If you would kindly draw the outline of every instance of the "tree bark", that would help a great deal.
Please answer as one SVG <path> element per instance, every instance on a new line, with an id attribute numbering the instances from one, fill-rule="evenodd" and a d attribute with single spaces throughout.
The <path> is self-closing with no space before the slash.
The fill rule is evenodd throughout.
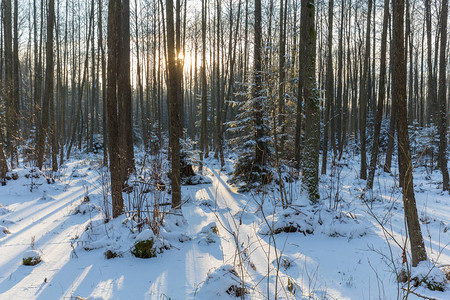
<path id="1" fill-rule="evenodd" d="M 384 0 L 384 8 L 383 25 L 381 41 L 380 72 L 379 84 L 378 101 L 375 124 L 374 125 L 374 139 L 372 147 L 370 165 L 369 170 L 369 174 L 367 182 L 367 188 L 372 190 L 373 185 L 377 162 L 379 149 L 380 139 L 381 126 L 383 114 L 383 110 L 385 97 L 386 93 L 386 65 L 387 33 L 389 17 L 389 0 Z"/>
<path id="2" fill-rule="evenodd" d="M 402 181 L 402 189 L 405 214 L 407 229 L 410 240 L 412 263 L 413 267 L 417 266 L 419 262 L 427 259 L 426 251 L 423 240 L 419 221 L 417 211 L 414 191 L 412 167 L 409 145 L 409 139 L 407 127 L 406 79 L 405 41 L 404 30 L 404 0 L 393 0 L 393 72 L 392 76 L 393 84 L 393 97 L 397 99 L 397 103 L 398 107 L 397 111 L 398 143 L 398 149 L 400 173 L 400 178 Z"/>
<path id="3" fill-rule="evenodd" d="M 43 166 L 44 157 L 45 153 L 45 141 L 47 137 L 48 130 L 49 124 L 49 116 L 50 102 L 53 102 L 53 84 L 54 76 L 53 53 L 53 42 L 54 20 L 54 0 L 49 0 L 48 4 L 47 27 L 46 55 L 46 65 L 45 82 L 43 102 L 42 109 L 42 117 L 41 124 L 39 132 L 38 145 L 38 149 L 37 165 L 40 170 Z"/>
<path id="4" fill-rule="evenodd" d="M 437 89 L 436 79 L 434 74 L 435 70 L 433 70 L 432 55 L 432 40 L 431 33 L 432 35 L 431 12 L 431 7 L 430 0 L 425 0 L 425 15 L 426 21 L 427 43 L 427 58 L 428 80 L 428 89 L 427 87 L 428 93 L 428 122 L 432 121 L 434 123 L 438 122 L 437 106 L 437 97 L 436 93 Z"/>
<path id="5" fill-rule="evenodd" d="M 254 83 L 252 87 L 252 97 L 254 114 L 255 138 L 256 145 L 255 150 L 255 171 L 260 173 L 261 183 L 265 183 L 263 171 L 266 165 L 268 153 L 267 141 L 264 138 L 266 137 L 265 126 L 263 123 L 263 106 L 262 75 L 262 50 L 263 46 L 262 35 L 262 11 L 261 0 L 255 0 L 255 8 L 254 12 L 255 16 L 255 22 L 254 26 L 255 30 L 254 35 L 254 56 L 253 77 Z"/>
<path id="6" fill-rule="evenodd" d="M 448 0 L 442 0 L 441 19 L 440 29 L 441 31 L 440 36 L 441 34 L 439 77 L 439 89 L 438 93 L 439 107 L 439 138 L 439 153 L 438 155 L 440 168 L 443 176 L 443 191 L 450 191 L 449 178 L 449 174 L 447 164 L 447 115 L 446 102 L 447 98 L 446 89 L 446 62 L 447 40 L 447 28 L 448 6 Z"/>
<path id="7" fill-rule="evenodd" d="M 108 7 L 108 33 L 107 40 L 108 46 L 107 91 L 108 128 L 109 154 L 111 181 L 111 191 L 113 211 L 113 218 L 119 217 L 123 210 L 123 200 L 122 189 L 123 179 L 120 161 L 120 152 L 118 140 L 119 139 L 118 110 L 118 97 L 117 93 L 118 83 L 118 73 L 121 72 L 120 67 L 120 61 L 121 25 L 121 5 L 120 0 L 110 0 Z"/>
<path id="8" fill-rule="evenodd" d="M 129 0 L 122 0 L 120 11 L 121 16 L 120 39 L 120 55 L 118 79 L 118 99 L 119 111 L 118 115 L 119 121 L 118 127 L 119 135 L 119 148 L 121 159 L 121 164 L 123 180 L 125 181 L 134 169 L 133 129 L 132 122 L 132 109 L 131 96 L 130 73 L 130 7 Z"/>
<path id="9" fill-rule="evenodd" d="M 178 95 L 179 91 L 178 81 L 179 79 L 179 72 L 177 62 L 177 55 L 175 41 L 174 7 L 172 0 L 166 0 L 167 43 L 168 78 L 167 82 L 168 86 L 169 120 L 170 157 L 172 170 L 171 171 L 172 193 L 172 209 L 181 209 L 181 194 L 180 171 L 180 138 L 179 134 L 181 125 L 179 97 Z"/>
<path id="10" fill-rule="evenodd" d="M 328 17 L 328 41 L 327 64 L 326 89 L 326 104 L 324 120 L 324 130 L 322 162 L 322 169 L 321 173 L 326 175 L 327 162 L 329 131 L 331 118 L 334 116 L 330 116 L 334 100 L 334 87 L 332 51 L 333 25 L 333 16 L 334 2 L 333 0 L 329 0 Z M 332 140 L 335 136 L 331 136 Z"/>
<path id="11" fill-rule="evenodd" d="M 364 63 L 362 80 L 360 90 L 360 120 L 359 128 L 360 130 L 361 160 L 360 179 L 367 179 L 366 149 L 366 127 L 367 105 L 367 97 L 369 93 L 368 79 L 369 73 L 369 67 L 370 45 L 370 31 L 372 4 L 372 0 L 368 0 L 368 13 L 366 33 L 365 53 L 364 58 Z"/>
<path id="12" fill-rule="evenodd" d="M 201 125 L 200 148 L 200 159 L 201 163 L 200 168 L 202 168 L 203 161 L 205 150 L 207 146 L 207 135 L 208 137 L 207 128 L 207 89 L 206 66 L 206 32 L 207 10 L 207 0 L 202 0 L 202 52 L 201 75 L 201 88 L 202 92 L 201 97 Z"/>
<path id="13" fill-rule="evenodd" d="M 304 169 L 302 181 L 302 190 L 306 192 L 310 201 L 314 203 L 318 201 L 319 197 L 318 181 L 319 163 L 320 124 L 320 108 L 318 92 L 316 85 L 315 74 L 316 52 L 315 8 L 314 0 L 302 0 L 301 5 L 301 43 L 303 46 L 304 67 L 303 74 L 303 94 L 305 105 L 305 112 L 306 116 L 304 158 Z"/>

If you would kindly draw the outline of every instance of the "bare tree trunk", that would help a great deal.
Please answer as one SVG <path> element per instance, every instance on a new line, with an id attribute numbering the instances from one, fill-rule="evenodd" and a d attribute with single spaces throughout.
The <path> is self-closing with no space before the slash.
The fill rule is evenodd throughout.
<path id="1" fill-rule="evenodd" d="M 342 113 L 343 91 L 343 53 L 344 49 L 343 48 L 344 20 L 344 16 L 345 0 L 341 0 L 341 11 L 340 22 L 338 48 L 338 69 L 337 82 L 338 80 L 336 99 L 336 132 L 338 144 L 338 152 L 340 158 L 343 151 L 342 124 Z"/>
<path id="2" fill-rule="evenodd" d="M 427 259 L 426 251 L 423 240 L 416 206 L 413 181 L 412 166 L 409 146 L 409 139 L 407 127 L 406 79 L 405 41 L 404 30 L 404 0 L 393 0 L 393 72 L 392 76 L 393 84 L 393 97 L 397 99 L 398 107 L 397 113 L 399 166 L 400 166 L 400 177 L 403 181 L 402 186 L 404 207 L 408 234 L 409 234 L 413 267 L 417 266 L 419 262 L 423 261 Z"/>
<path id="3" fill-rule="evenodd" d="M 370 31 L 372 4 L 372 0 L 368 0 L 368 13 L 366 33 L 366 37 L 365 50 L 363 75 L 360 90 L 360 122 L 359 126 L 360 132 L 361 157 L 361 161 L 360 178 L 365 180 L 367 177 L 366 150 L 366 135 L 367 97 L 369 92 L 368 85 L 369 67 L 370 45 Z"/>
<path id="4" fill-rule="evenodd" d="M 434 74 L 435 68 L 433 70 L 432 55 L 432 39 L 431 35 L 432 31 L 431 25 L 431 7 L 430 0 L 425 0 L 425 16 L 426 20 L 427 42 L 427 58 L 428 80 L 428 89 L 427 87 L 428 93 L 428 122 L 431 122 L 431 116 L 434 123 L 438 122 L 437 106 L 437 97 L 436 93 L 437 89 L 436 79 Z"/>
<path id="5" fill-rule="evenodd" d="M 267 162 L 268 151 L 267 142 L 263 137 L 266 137 L 265 126 L 263 123 L 263 107 L 262 100 L 263 102 L 262 79 L 262 50 L 263 46 L 262 35 L 262 13 L 261 0 L 254 0 L 255 9 L 254 12 L 255 16 L 254 33 L 254 58 L 253 77 L 254 83 L 252 87 L 253 108 L 254 112 L 255 140 L 256 144 L 255 151 L 255 163 L 254 167 L 256 172 L 260 174 L 261 183 L 265 183 L 266 178 L 263 171 Z"/>
<path id="6" fill-rule="evenodd" d="M 120 152 L 118 140 L 119 138 L 118 113 L 118 97 L 117 92 L 118 84 L 118 73 L 121 72 L 120 67 L 121 20 L 121 5 L 120 0 L 110 0 L 108 7 L 108 36 L 107 40 L 108 46 L 108 66 L 107 70 L 108 74 L 107 79 L 108 89 L 107 87 L 108 120 L 109 154 L 111 181 L 111 192 L 114 218 L 120 215 L 123 210 L 123 198 L 122 191 L 123 179 L 120 161 Z"/>
<path id="7" fill-rule="evenodd" d="M 13 146 L 13 142 L 12 142 L 14 134 L 13 135 L 14 109 L 14 74 L 13 51 L 12 20 L 12 13 L 11 0 L 2 1 L 3 15 L 4 30 L 5 58 L 5 83 L 4 88 L 5 92 L 6 116 L 6 132 L 7 154 L 10 158 L 11 156 Z"/>
<path id="8" fill-rule="evenodd" d="M 135 5 L 136 9 L 135 16 L 135 32 L 136 36 L 135 39 L 136 51 L 137 69 L 138 89 L 139 101 L 141 109 L 141 121 L 140 119 L 141 124 L 142 136 L 145 149 L 147 149 L 149 145 L 148 144 L 148 132 L 146 118 L 146 112 L 144 108 L 143 89 L 142 81 L 141 76 L 141 67 L 139 42 L 138 17 L 138 2 L 139 1 L 135 0 Z"/>
<path id="9" fill-rule="evenodd" d="M 118 126 L 119 134 L 119 147 L 121 159 L 121 164 L 123 180 L 126 180 L 134 169 L 134 153 L 132 117 L 131 89 L 130 80 L 130 9 L 129 0 L 122 0 L 120 14 L 121 12 L 121 21 L 120 36 L 121 40 L 120 45 L 120 57 L 121 55 L 118 77 L 118 96 L 119 114 L 118 112 L 119 122 Z"/>
<path id="10" fill-rule="evenodd" d="M 286 112 L 285 105 L 285 92 L 286 62 L 286 25 L 286 21 L 287 1 L 283 0 L 280 0 L 280 16 L 279 20 L 280 24 L 279 49 L 279 78 L 278 101 L 278 129 L 276 128 L 274 129 L 279 131 L 281 135 L 280 137 L 279 150 L 280 154 L 282 155 L 284 151 L 284 144 L 285 136 L 284 138 L 285 128 L 285 116 Z"/>
<path id="11" fill-rule="evenodd" d="M 53 53 L 53 42 L 54 20 L 54 4 L 53 0 L 49 0 L 48 4 L 47 27 L 46 57 L 46 67 L 44 95 L 42 110 L 42 119 L 40 128 L 39 132 L 38 147 L 37 167 L 42 170 L 45 152 L 45 141 L 47 137 L 48 130 L 49 124 L 49 116 L 50 102 L 53 102 L 53 84 L 54 76 Z"/>
<path id="12" fill-rule="evenodd" d="M 381 45 L 380 70 L 379 87 L 378 100 L 378 105 L 376 114 L 376 118 L 374 128 L 374 139 L 372 147 L 370 165 L 369 170 L 369 174 L 367 182 L 367 188 L 372 189 L 373 185 L 377 162 L 379 149 L 381 126 L 383 114 L 383 110 L 386 91 L 386 65 L 387 33 L 389 17 L 389 0 L 384 0 L 384 10 L 383 25 L 381 41 Z"/>
<path id="13" fill-rule="evenodd" d="M 173 0 L 166 0 L 166 11 L 167 33 L 167 47 L 168 69 L 168 92 L 169 114 L 169 131 L 171 163 L 172 201 L 172 208 L 177 209 L 181 209 L 181 194 L 180 171 L 180 136 L 179 136 L 181 124 L 180 115 L 180 106 L 178 94 L 180 90 L 178 84 L 179 76 L 179 72 L 177 64 L 177 56 L 175 40 L 174 7 Z"/>
<path id="14" fill-rule="evenodd" d="M 208 137 L 207 128 L 207 89 L 206 66 L 206 32 L 207 10 L 207 0 L 202 0 L 202 52 L 201 75 L 201 88 L 202 92 L 201 97 L 201 125 L 200 148 L 200 159 L 201 163 L 200 168 L 202 168 L 203 161 L 205 150 L 207 146 L 207 135 Z"/>
<path id="15" fill-rule="evenodd" d="M 296 116 L 295 139 L 295 164 L 297 169 L 300 169 L 301 165 L 301 151 L 302 137 L 301 133 L 302 129 L 303 109 L 303 102 L 304 104 L 303 97 L 304 97 L 303 92 L 303 82 L 304 74 L 303 74 L 305 66 L 305 61 L 302 56 L 299 60 L 298 84 L 297 91 L 297 97 Z M 299 42 L 299 53 L 304 53 L 306 44 L 306 40 L 300 37 Z M 302 32 L 300 28 L 300 35 Z M 300 9 L 303 11 L 303 8 Z"/>
<path id="16" fill-rule="evenodd" d="M 10 154 L 11 158 L 11 168 L 17 167 L 19 162 L 18 159 L 18 143 L 20 138 L 18 134 L 19 132 L 19 127 L 20 123 L 19 118 L 19 111 L 20 93 L 19 84 L 20 80 L 19 67 L 19 46 L 18 42 L 19 38 L 18 25 L 18 0 L 14 0 L 14 13 L 13 30 L 14 34 L 13 39 L 13 98 L 11 110 L 11 141 L 7 142 L 11 144 L 11 150 Z"/>
<path id="17" fill-rule="evenodd" d="M 330 116 L 334 99 L 334 87 L 333 70 L 332 49 L 333 27 L 333 16 L 334 2 L 333 0 L 329 0 L 328 17 L 328 42 L 327 65 L 326 88 L 326 106 L 324 120 L 324 130 L 322 162 L 322 169 L 321 173 L 326 174 L 327 163 L 328 145 L 330 122 Z M 332 140 L 335 136 L 331 136 Z"/>
<path id="18" fill-rule="evenodd" d="M 98 22 L 99 40 L 98 42 L 101 53 L 102 90 L 103 118 L 102 116 L 103 124 L 102 122 L 103 131 L 103 151 L 104 155 L 103 159 L 104 165 L 107 165 L 108 159 L 108 133 L 107 114 L 108 116 L 107 107 L 107 90 L 106 88 L 107 84 L 106 71 L 107 73 L 106 67 L 105 52 L 103 42 L 103 28 L 102 11 L 103 9 L 102 4 L 102 0 L 98 0 L 98 8 L 99 6 L 98 14 Z"/>
<path id="19" fill-rule="evenodd" d="M 310 201 L 314 203 L 320 198 L 318 186 L 319 158 L 320 128 L 320 109 L 319 98 L 315 78 L 316 48 L 315 11 L 315 5 L 314 0 L 302 0 L 301 5 L 301 42 L 304 61 L 303 68 L 303 95 L 305 103 L 306 124 L 305 129 L 305 139 L 306 137 L 304 152 L 304 169 L 302 183 L 302 190 L 307 193 Z"/>
<path id="20" fill-rule="evenodd" d="M 447 28 L 448 6 L 448 0 L 442 0 L 441 19 L 440 29 L 441 31 L 441 35 L 439 77 L 439 92 L 438 90 L 439 110 L 439 135 L 440 139 L 439 144 L 439 163 L 443 178 L 443 191 L 450 191 L 449 178 L 449 174 L 447 164 L 447 115 L 446 102 L 447 98 L 446 91 L 446 62 L 447 40 Z"/>

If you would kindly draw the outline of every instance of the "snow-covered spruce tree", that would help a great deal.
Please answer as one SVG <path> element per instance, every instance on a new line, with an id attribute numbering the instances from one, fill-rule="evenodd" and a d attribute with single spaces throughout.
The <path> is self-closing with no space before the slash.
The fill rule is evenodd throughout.
<path id="1" fill-rule="evenodd" d="M 262 41 L 261 4 L 261 0 L 255 0 L 255 12 L 254 55 L 253 82 L 243 100 L 240 104 L 240 112 L 237 116 L 236 121 L 230 124 L 231 130 L 237 133 L 237 137 L 232 142 L 235 146 L 235 150 L 238 155 L 232 180 L 233 183 L 244 182 L 243 189 L 248 189 L 260 185 L 268 184 L 272 178 L 272 174 L 268 160 L 270 153 L 270 147 L 272 140 L 268 134 L 270 121 L 267 110 L 267 98 L 264 94 L 262 62 L 262 52 L 263 45 Z"/>
<path id="2" fill-rule="evenodd" d="M 316 87 L 315 72 L 315 67 L 316 55 L 315 53 L 316 43 L 315 20 L 314 16 L 315 12 L 315 7 L 314 0 L 302 0 L 301 5 L 301 49 L 304 59 L 302 59 L 303 79 L 303 95 L 305 106 L 306 121 L 305 128 L 305 135 L 306 139 L 303 154 L 303 163 L 304 167 L 302 181 L 302 190 L 307 193 L 310 201 L 315 203 L 319 199 L 318 180 L 319 158 L 320 128 L 320 114 L 319 95 Z"/>
<path id="3" fill-rule="evenodd" d="M 256 98 L 252 92 L 253 84 L 249 84 L 248 92 L 239 94 L 236 103 L 240 112 L 236 116 L 236 120 L 229 123 L 229 130 L 235 137 L 231 140 L 231 144 L 237 156 L 231 181 L 233 184 L 244 183 L 242 188 L 245 190 L 268 183 L 272 180 L 271 164 L 269 159 L 272 152 L 272 139 L 269 135 L 270 130 L 269 126 L 271 122 L 268 110 L 262 108 L 270 106 L 269 100 L 262 91 L 257 93 L 259 94 Z"/>

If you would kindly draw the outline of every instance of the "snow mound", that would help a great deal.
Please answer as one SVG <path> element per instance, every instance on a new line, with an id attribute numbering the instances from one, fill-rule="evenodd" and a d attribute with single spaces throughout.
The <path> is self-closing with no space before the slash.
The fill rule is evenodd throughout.
<path id="1" fill-rule="evenodd" d="M 186 220 L 181 213 L 179 215 L 175 210 L 175 213 L 166 215 L 163 226 L 160 229 L 160 239 L 161 237 L 165 248 L 170 248 L 172 243 L 183 243 L 192 239 L 190 236 L 186 235 L 187 227 L 188 229 L 188 224 Z"/>
<path id="2" fill-rule="evenodd" d="M 88 251 L 100 249 L 104 249 L 113 251 L 117 253 L 121 256 L 125 253 L 130 252 L 130 250 L 134 249 L 135 245 L 141 241 L 150 240 L 153 238 L 154 248 L 156 249 L 156 253 L 162 253 L 163 251 L 171 248 L 171 244 L 162 233 L 162 229 L 160 235 L 156 235 L 149 229 L 144 229 L 141 233 L 137 233 L 136 230 L 137 226 L 132 219 L 123 217 L 107 221 L 100 219 L 95 220 L 89 223 L 85 230 L 77 240 L 77 247 Z M 179 239 L 180 234 L 176 235 Z"/>
<path id="3" fill-rule="evenodd" d="M 200 232 L 201 237 L 199 241 L 198 240 L 198 244 L 203 245 L 208 245 L 213 243 L 217 243 L 219 240 L 218 232 L 218 228 L 215 222 L 212 222 L 202 228 Z"/>
<path id="4" fill-rule="evenodd" d="M 235 270 L 231 265 L 222 265 L 213 272 L 208 275 L 204 283 L 197 294 L 197 299 L 218 299 L 218 297 L 225 298 L 229 299 L 238 297 L 239 298 L 244 297 L 245 299 L 245 294 L 248 294 L 248 288 L 245 283 L 243 284 L 238 274 Z"/>
<path id="5" fill-rule="evenodd" d="M 8 209 L 4 207 L 0 207 L 0 215 L 4 215 L 9 213 L 12 212 Z"/>
<path id="6" fill-rule="evenodd" d="M 87 173 L 82 172 L 76 169 L 75 168 L 72 172 L 71 177 L 76 178 L 83 178 L 88 176 Z"/>
<path id="7" fill-rule="evenodd" d="M 365 220 L 359 220 L 357 215 L 335 210 L 312 207 L 300 209 L 292 208 L 288 208 L 272 215 L 267 218 L 269 225 L 265 223 L 260 227 L 260 234 L 267 235 L 272 233 L 277 234 L 281 233 L 300 232 L 305 235 L 319 232 L 331 237 L 346 237 L 350 239 L 364 236 L 370 232 L 370 223 Z"/>
<path id="8" fill-rule="evenodd" d="M 36 250 L 29 250 L 25 252 L 24 251 L 23 258 L 40 258 L 40 253 Z"/>
<path id="9" fill-rule="evenodd" d="M 322 218 L 326 220 L 321 227 L 321 233 L 322 233 L 331 237 L 346 237 L 350 239 L 364 236 L 369 233 L 370 229 L 370 224 L 358 220 L 356 215 L 349 214 L 344 212 L 339 212 L 332 210 L 326 210 L 322 215 Z M 323 215 L 326 215 L 325 218 Z"/>
<path id="10" fill-rule="evenodd" d="M 300 232 L 304 234 L 313 234 L 315 225 L 317 222 L 316 218 L 314 214 L 306 214 L 296 209 L 291 208 L 287 208 L 287 209 L 279 212 L 267 217 L 268 224 L 264 222 L 260 229 L 260 234 L 267 235 L 272 233 L 277 234 L 284 232 Z"/>
<path id="11" fill-rule="evenodd" d="M 41 256 L 39 252 L 35 250 L 27 250 L 23 255 L 23 265 L 28 265 L 33 266 L 41 262 Z"/>
<path id="12" fill-rule="evenodd" d="M 83 202 L 74 209 L 72 214 L 76 215 L 77 214 L 84 214 L 96 211 L 100 211 L 101 209 L 101 208 L 91 203 L 87 202 Z"/>
<path id="13" fill-rule="evenodd" d="M 138 234 L 135 239 L 135 243 L 137 243 L 141 241 L 149 240 L 155 238 L 154 232 L 148 229 L 145 229 L 145 230 Z"/>
<path id="14" fill-rule="evenodd" d="M 182 178 L 181 183 L 184 185 L 192 185 L 207 184 L 211 184 L 212 182 L 210 179 L 204 176 L 198 175 L 194 175 L 194 176 Z"/>
<path id="15" fill-rule="evenodd" d="M 117 217 L 117 219 L 106 222 L 102 219 L 98 219 L 91 222 L 88 225 L 77 241 L 77 248 L 81 248 L 87 251 L 104 248 L 107 248 L 113 250 L 120 250 L 127 245 L 131 246 L 130 230 Z"/>
<path id="16" fill-rule="evenodd" d="M 10 232 L 7 227 L 0 225 L 0 238 L 1 238 L 7 235 L 8 234 L 10 234 Z"/>
<path id="17" fill-rule="evenodd" d="M 433 263 L 428 260 L 419 263 L 417 267 L 412 268 L 411 273 L 411 278 L 415 281 L 415 285 L 421 285 L 431 290 L 444 291 L 446 284 L 447 280 L 445 274 L 437 267 Z"/>

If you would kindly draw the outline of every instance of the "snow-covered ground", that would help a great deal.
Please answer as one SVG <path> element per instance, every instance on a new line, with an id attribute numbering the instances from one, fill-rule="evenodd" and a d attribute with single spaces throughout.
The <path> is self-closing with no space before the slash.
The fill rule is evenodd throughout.
<path id="1" fill-rule="evenodd" d="M 212 159 L 205 164 L 204 173 L 213 183 L 183 187 L 182 191 L 184 202 L 181 216 L 177 214 L 166 214 L 159 234 L 155 236 L 156 257 L 147 259 L 137 258 L 131 254 L 138 232 L 132 218 L 125 216 L 106 222 L 101 208 L 104 204 L 100 157 L 86 156 L 66 163 L 55 183 L 49 184 L 44 177 L 34 178 L 30 168 L 18 170 L 19 180 L 10 180 L 0 190 L 0 299 L 122 299 L 212 299 L 242 297 L 253 299 L 319 299 L 396 299 L 405 293 L 395 274 L 404 266 L 401 247 L 406 242 L 402 198 L 394 175 L 377 172 L 373 192 L 363 194 L 365 182 L 358 179 L 359 163 L 356 157 L 346 157 L 340 168 L 335 168 L 333 177 L 321 176 L 321 201 L 319 205 L 311 205 L 301 197 L 299 182 L 286 183 L 286 194 L 293 204 L 284 210 L 277 203 L 279 195 L 275 186 L 264 193 L 239 193 L 236 188 L 228 184 L 229 172 L 220 170 L 220 166 Z M 429 174 L 424 168 L 417 168 L 414 179 L 418 209 L 428 255 L 435 265 L 450 266 L 450 196 L 441 192 L 439 170 Z M 431 291 L 422 286 L 413 289 L 410 299 L 420 299 L 416 294 L 438 299 L 450 299 L 450 289 L 448 285 L 445 292 Z M 35 249 L 43 260 L 35 266 L 22 265 L 24 254 Z M 104 253 L 108 250 L 118 256 L 112 259 L 106 259 Z M 226 169 L 230 172 L 232 166 L 230 160 Z"/>

